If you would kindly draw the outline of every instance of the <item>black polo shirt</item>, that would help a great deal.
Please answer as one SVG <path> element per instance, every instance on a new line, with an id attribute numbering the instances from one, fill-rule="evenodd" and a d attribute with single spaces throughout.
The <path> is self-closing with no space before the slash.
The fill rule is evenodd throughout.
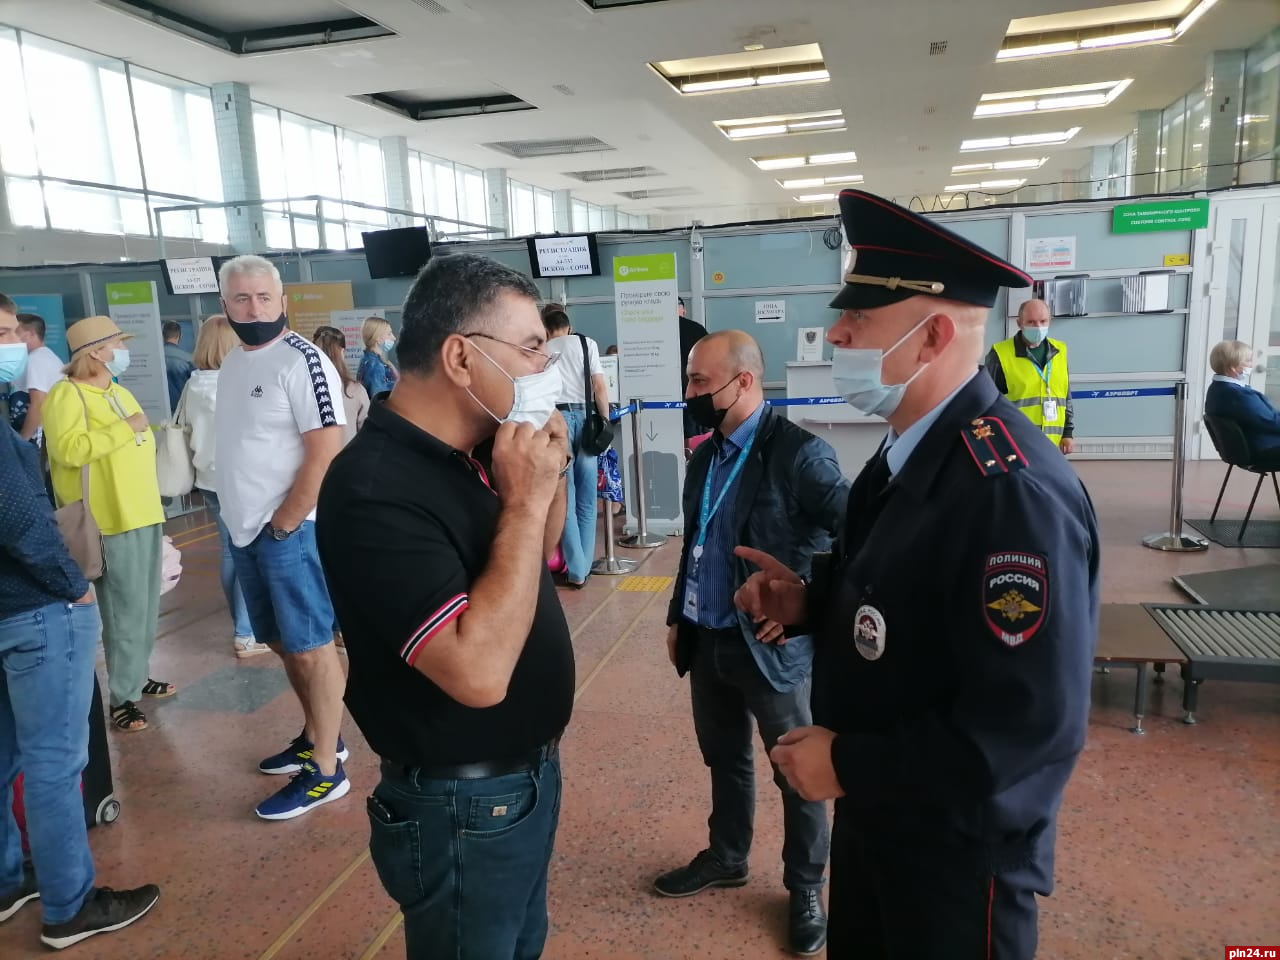
<path id="1" fill-rule="evenodd" d="M 531 630 L 514 670 L 505 700 L 491 708 L 475 709 L 456 702 L 411 664 L 438 631 L 467 610 L 469 587 L 487 566 L 501 504 L 481 464 L 421 430 L 381 404 L 373 404 L 365 425 L 334 461 L 320 489 L 316 529 L 321 560 L 350 661 L 345 703 L 369 744 L 384 759 L 415 766 L 503 760 L 519 757 L 558 735 L 569 722 L 574 688 L 574 656 L 563 611 L 545 564 Z"/>

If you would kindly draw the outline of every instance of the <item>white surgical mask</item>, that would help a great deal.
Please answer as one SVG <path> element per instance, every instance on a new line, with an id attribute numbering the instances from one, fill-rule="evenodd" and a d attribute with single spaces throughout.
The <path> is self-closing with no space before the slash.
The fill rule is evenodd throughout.
<path id="1" fill-rule="evenodd" d="M 114 348 L 112 359 L 105 362 L 108 371 L 113 378 L 118 378 L 129 368 L 130 362 L 130 351 L 126 348 Z"/>
<path id="2" fill-rule="evenodd" d="M 897 408 L 908 386 L 928 365 L 922 366 L 905 383 L 889 385 L 883 383 L 882 374 L 883 360 L 935 315 L 929 314 L 886 350 L 834 348 L 832 373 L 835 389 L 852 407 L 869 416 L 889 417 Z"/>
<path id="3" fill-rule="evenodd" d="M 1238 378 L 1239 382 L 1248 385 L 1253 371 L 1252 366 L 1247 366 L 1242 369 Z"/>
<path id="4" fill-rule="evenodd" d="M 1026 327 L 1021 330 L 1023 336 L 1027 343 L 1033 346 L 1040 345 L 1047 337 L 1049 327 L 1047 324 L 1043 326 L 1030 326 Z"/>
<path id="5" fill-rule="evenodd" d="M 538 373 L 514 378 L 482 350 L 472 342 L 472 345 L 497 369 L 513 383 L 513 400 L 511 409 L 505 417 L 500 417 L 487 407 L 468 389 L 473 400 L 500 424 L 504 422 L 529 423 L 536 429 L 541 429 L 547 423 L 555 409 L 561 391 L 561 377 L 558 365 L 553 363 Z"/>

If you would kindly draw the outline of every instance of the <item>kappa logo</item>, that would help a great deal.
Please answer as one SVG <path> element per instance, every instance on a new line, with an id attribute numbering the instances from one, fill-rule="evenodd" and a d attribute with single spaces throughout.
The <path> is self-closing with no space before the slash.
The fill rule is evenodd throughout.
<path id="1" fill-rule="evenodd" d="M 263 397 L 264 393 L 262 386 L 258 385 L 253 388 L 250 393 L 250 396 L 254 398 L 259 398 Z"/>
<path id="2" fill-rule="evenodd" d="M 1018 647 L 1033 637 L 1043 625 L 1047 615 L 1048 597 L 1048 571 L 1046 558 L 1035 554 L 1009 552 L 988 555 L 985 565 L 982 602 L 984 619 L 995 637 L 1010 648 Z"/>

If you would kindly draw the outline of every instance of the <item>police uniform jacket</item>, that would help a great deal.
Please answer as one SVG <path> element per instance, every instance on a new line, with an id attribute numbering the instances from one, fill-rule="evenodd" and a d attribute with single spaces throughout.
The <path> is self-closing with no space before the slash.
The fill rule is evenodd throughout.
<path id="1" fill-rule="evenodd" d="M 989 375 L 980 371 L 949 403 L 887 487 L 875 493 L 869 463 L 851 490 L 845 531 L 828 575 L 816 563 L 811 610 L 818 629 L 813 692 L 815 723 L 836 731 L 832 759 L 846 798 L 838 806 L 866 842 L 969 858 L 985 874 L 1035 863 L 1051 877 L 1054 822 L 1061 795 L 1085 739 L 1098 611 L 1099 545 L 1094 512 L 1086 490 L 1056 446 L 999 394 Z"/>

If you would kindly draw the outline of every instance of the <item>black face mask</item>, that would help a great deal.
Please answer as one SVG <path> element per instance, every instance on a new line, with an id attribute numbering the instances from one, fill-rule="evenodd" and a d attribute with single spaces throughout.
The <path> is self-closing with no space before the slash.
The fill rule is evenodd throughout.
<path id="1" fill-rule="evenodd" d="M 281 334 L 287 323 L 286 317 L 282 314 L 279 318 L 273 321 L 259 321 L 239 322 L 228 318 L 228 323 L 245 346 L 260 346 L 273 340 Z"/>
<path id="2" fill-rule="evenodd" d="M 696 425 L 708 430 L 715 430 L 721 425 L 727 414 L 729 407 L 723 408 L 716 408 L 714 402 L 714 397 L 736 381 L 736 376 L 719 389 L 709 393 L 699 394 L 686 400 L 686 409 Z"/>

